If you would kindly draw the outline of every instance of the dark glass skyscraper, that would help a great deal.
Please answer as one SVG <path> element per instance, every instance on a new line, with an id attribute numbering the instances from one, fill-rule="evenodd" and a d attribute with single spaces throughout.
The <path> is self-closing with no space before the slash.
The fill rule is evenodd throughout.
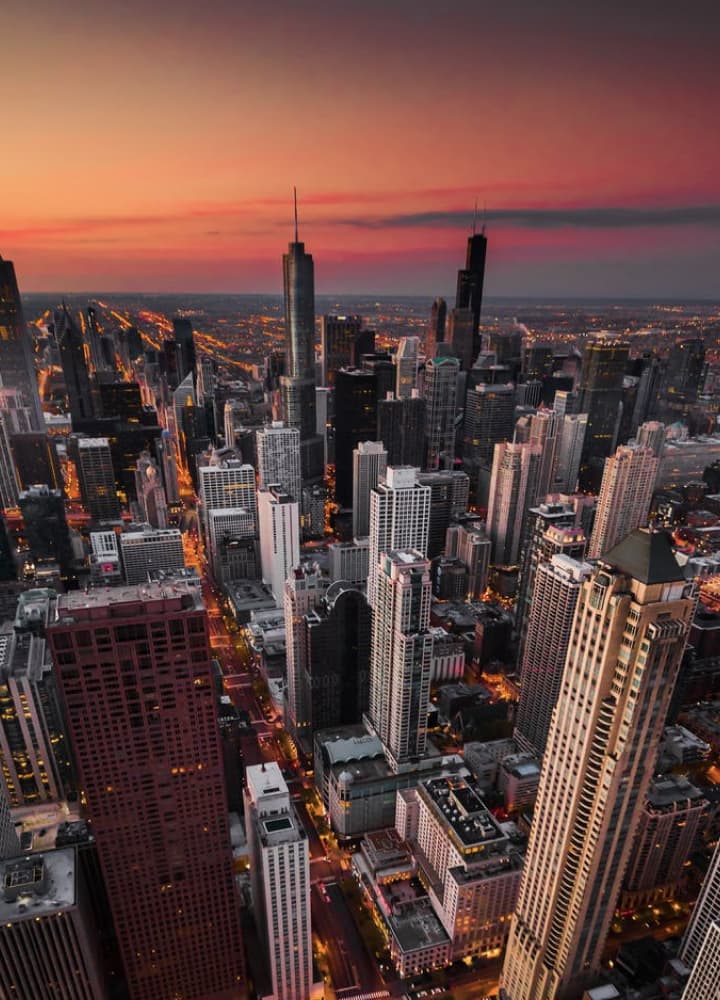
<path id="1" fill-rule="evenodd" d="M 96 407 L 89 372 L 83 335 L 80 327 L 64 303 L 62 308 L 54 314 L 55 336 L 59 351 L 62 369 L 68 397 L 68 401 L 73 429 L 78 429 L 82 422 L 92 419 L 96 414 Z"/>
<path id="2" fill-rule="evenodd" d="M 283 255 L 284 296 L 286 333 L 286 373 L 281 382 L 284 415 L 287 423 L 300 429 L 302 439 L 310 438 L 316 434 L 315 411 L 315 367 L 314 352 L 315 332 L 314 267 L 312 255 L 306 253 L 304 243 L 298 242 L 296 229 L 296 240 L 289 244 L 287 253 Z"/>
<path id="3" fill-rule="evenodd" d="M 336 482 L 335 494 L 337 502 L 342 506 L 352 506 L 352 487 L 353 451 L 361 441 L 374 441 L 377 436 L 377 397 L 375 376 L 373 372 L 362 369 L 342 369 L 336 375 L 335 452 Z"/>
<path id="4" fill-rule="evenodd" d="M 581 377 L 579 385 L 577 412 L 589 414 L 580 468 L 580 489 L 598 492 L 601 480 L 605 461 L 614 451 L 621 414 L 621 406 L 623 398 L 623 381 L 629 356 L 629 345 L 618 341 L 598 339 L 586 343 L 583 354 Z"/>
<path id="5" fill-rule="evenodd" d="M 468 239 L 465 268 L 458 271 L 456 302 L 456 309 L 470 309 L 472 313 L 472 341 L 473 345 L 472 356 L 473 362 L 481 350 L 481 341 L 479 327 L 482 303 L 487 245 L 487 240 L 484 230 L 479 234 L 474 232 Z"/>
<path id="6" fill-rule="evenodd" d="M 4 387 L 21 390 L 25 405 L 29 407 L 34 428 L 41 431 L 45 427 L 38 389 L 37 377 L 32 354 L 31 341 L 26 328 L 19 291 L 12 261 L 3 260 L 0 256 L 0 375 Z"/>

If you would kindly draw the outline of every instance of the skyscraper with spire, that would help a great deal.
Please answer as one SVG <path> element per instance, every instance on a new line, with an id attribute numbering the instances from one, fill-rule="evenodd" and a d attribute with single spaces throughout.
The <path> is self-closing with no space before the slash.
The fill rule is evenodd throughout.
<path id="1" fill-rule="evenodd" d="M 476 359 L 481 349 L 481 340 L 479 327 L 482 303 L 487 245 L 484 224 L 480 233 L 476 233 L 476 217 L 474 217 L 472 235 L 468 237 L 465 268 L 458 270 L 456 301 L 456 309 L 469 309 L 472 314 L 472 361 Z"/>
<path id="2" fill-rule="evenodd" d="M 26 328 L 13 262 L 0 258 L 0 384 L 5 387 L 19 390 L 22 394 L 24 404 L 29 408 L 34 430 L 44 430 L 45 426 L 38 389 L 37 377 L 32 355 L 31 341 Z"/>

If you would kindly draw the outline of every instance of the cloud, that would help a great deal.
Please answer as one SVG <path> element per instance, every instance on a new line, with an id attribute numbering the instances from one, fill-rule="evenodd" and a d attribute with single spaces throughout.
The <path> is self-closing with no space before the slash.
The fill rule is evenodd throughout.
<path id="1" fill-rule="evenodd" d="M 715 227 L 720 226 L 720 204 L 711 203 L 704 205 L 641 207 L 593 207 L 492 209 L 482 214 L 485 221 L 524 228 L 544 230 L 568 227 L 588 229 L 624 229 L 644 227 L 706 226 Z M 396 229 L 469 227 L 470 213 L 466 210 L 441 210 L 368 217 L 348 217 L 331 220 L 337 225 L 373 229 Z"/>

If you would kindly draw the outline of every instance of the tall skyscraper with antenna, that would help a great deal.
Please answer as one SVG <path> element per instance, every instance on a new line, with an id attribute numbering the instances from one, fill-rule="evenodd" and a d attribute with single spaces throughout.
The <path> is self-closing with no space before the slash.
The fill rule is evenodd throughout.
<path id="1" fill-rule="evenodd" d="M 458 270 L 456 301 L 456 309 L 469 309 L 472 314 L 472 361 L 476 359 L 481 349 L 481 339 L 479 329 L 484 281 L 487 246 L 487 239 L 484 223 L 479 234 L 476 230 L 477 205 L 476 204 L 472 234 L 468 237 L 465 268 Z"/>
<path id="2" fill-rule="evenodd" d="M 34 430 L 44 430 L 45 426 L 38 389 L 37 377 L 32 355 L 31 342 L 25 324 L 20 296 L 13 263 L 0 257 L 0 385 L 21 391 L 24 404 L 30 409 Z"/>

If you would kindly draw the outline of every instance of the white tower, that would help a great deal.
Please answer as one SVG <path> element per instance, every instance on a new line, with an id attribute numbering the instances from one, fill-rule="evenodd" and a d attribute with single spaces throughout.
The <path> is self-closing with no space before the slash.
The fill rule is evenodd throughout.
<path id="1" fill-rule="evenodd" d="M 587 555 L 591 558 L 601 556 L 634 530 L 647 522 L 657 471 L 658 461 L 651 448 L 620 446 L 613 455 L 606 459 L 593 530 Z"/>
<path id="2" fill-rule="evenodd" d="M 290 569 L 298 564 L 300 556 L 299 537 L 299 504 L 289 495 L 283 492 L 279 487 L 272 486 L 267 490 L 263 490 L 258 493 L 258 509 L 262 576 L 263 582 L 270 586 L 278 606 L 283 603 L 284 585 Z"/>
<path id="3" fill-rule="evenodd" d="M 386 474 L 387 462 L 387 453 L 382 442 L 367 441 L 359 443 L 357 448 L 353 450 L 353 537 L 358 538 L 369 535 L 370 511 L 370 492 Z"/>
<path id="4" fill-rule="evenodd" d="M 256 432 L 259 488 L 266 489 L 271 485 L 277 484 L 296 501 L 301 502 L 302 476 L 301 471 L 300 430 L 296 427 L 287 427 L 281 422 L 274 422 L 270 425 Z"/>
<path id="5" fill-rule="evenodd" d="M 536 503 L 538 478 L 540 473 L 543 454 L 542 446 L 528 442 L 524 443 L 500 443 L 495 445 L 491 478 L 487 523 L 487 529 L 493 544 L 493 561 L 495 565 L 517 565 L 519 557 L 524 523 L 527 510 Z"/>
<path id="6" fill-rule="evenodd" d="M 416 468 L 404 466 L 389 466 L 386 471 L 385 482 L 381 481 L 370 492 L 370 537 L 368 592 L 368 601 L 373 608 L 376 588 L 376 574 L 380 553 L 395 550 L 417 550 L 425 556 L 427 551 L 430 515 L 431 487 L 419 484 Z"/>

